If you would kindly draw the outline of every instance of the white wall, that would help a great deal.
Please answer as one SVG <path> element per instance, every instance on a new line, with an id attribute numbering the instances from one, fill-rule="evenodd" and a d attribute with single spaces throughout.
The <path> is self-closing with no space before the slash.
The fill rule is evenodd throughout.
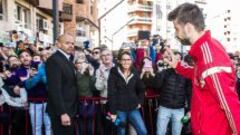
<path id="1" fill-rule="evenodd" d="M 221 42 L 228 52 L 235 52 L 236 50 L 240 50 L 240 9 L 238 5 L 237 1 L 231 0 L 224 0 L 220 1 L 216 0 L 211 0 L 208 5 L 207 8 L 208 16 L 206 22 L 208 27 L 207 28 L 211 30 L 212 34 L 212 36 L 219 40 Z M 228 29 L 231 31 L 231 42 L 227 42 L 226 39 L 226 38 L 224 35 L 224 25 L 227 23 L 223 21 L 226 16 L 230 16 L 231 17 L 230 26 Z M 226 15 L 225 11 L 227 10 L 230 9 L 231 11 L 232 12 L 228 15 Z M 217 4 L 219 6 L 216 6 L 216 2 Z M 236 38 L 236 40 L 233 39 Z"/>
<path id="2" fill-rule="evenodd" d="M 127 34 L 126 27 L 120 31 L 113 37 L 112 38 L 113 33 L 114 33 L 119 29 L 125 24 L 129 21 L 127 13 L 127 0 L 125 0 L 125 1 L 118 6 L 118 7 L 113 10 L 101 20 L 101 34 L 102 44 L 106 44 L 110 49 L 117 50 L 119 49 L 122 43 L 122 42 L 127 41 Z M 99 7 L 99 17 L 109 9 L 112 7 L 121 0 L 100 0 Z M 111 41 L 112 39 L 113 41 L 113 42 Z M 106 7 L 106 11 L 105 9 Z M 106 32 L 105 30 L 106 28 Z"/>

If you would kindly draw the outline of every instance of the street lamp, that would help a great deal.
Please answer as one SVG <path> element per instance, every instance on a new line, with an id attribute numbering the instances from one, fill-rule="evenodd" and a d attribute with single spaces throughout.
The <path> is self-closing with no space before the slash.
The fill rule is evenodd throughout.
<path id="1" fill-rule="evenodd" d="M 58 29 L 59 25 L 58 27 L 59 19 L 58 4 L 58 0 L 52 0 L 53 15 L 53 45 L 55 45 L 56 40 L 58 37 Z"/>

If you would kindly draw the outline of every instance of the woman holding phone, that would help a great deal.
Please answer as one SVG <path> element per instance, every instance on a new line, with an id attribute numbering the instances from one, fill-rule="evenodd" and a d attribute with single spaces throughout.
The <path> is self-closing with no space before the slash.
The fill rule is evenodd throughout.
<path id="1" fill-rule="evenodd" d="M 139 110 L 139 109 L 144 100 L 144 95 L 145 87 L 136 70 L 132 67 L 132 63 L 131 54 L 128 52 L 124 52 L 119 54 L 118 60 L 119 64 L 118 66 L 111 69 L 108 81 L 108 90 L 109 104 L 111 115 L 112 120 L 114 121 L 117 119 L 122 123 L 126 123 L 127 119 L 133 125 L 136 130 L 138 135 L 147 135 L 147 131 Z M 119 135 L 125 135 L 126 130 L 124 126 L 118 126 L 117 133 Z"/>

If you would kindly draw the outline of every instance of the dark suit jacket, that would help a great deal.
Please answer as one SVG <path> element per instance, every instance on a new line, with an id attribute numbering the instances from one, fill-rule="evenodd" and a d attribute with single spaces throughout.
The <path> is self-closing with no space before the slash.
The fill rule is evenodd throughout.
<path id="1" fill-rule="evenodd" d="M 58 51 L 52 55 L 47 61 L 46 65 L 47 81 L 47 90 L 48 94 L 47 109 L 48 114 L 53 117 L 57 117 L 61 115 L 62 114 L 67 113 L 70 117 L 74 117 L 76 115 L 77 109 L 77 103 L 78 98 L 77 93 L 77 87 L 75 75 L 74 67 L 73 63 L 68 60 L 61 52 Z"/>

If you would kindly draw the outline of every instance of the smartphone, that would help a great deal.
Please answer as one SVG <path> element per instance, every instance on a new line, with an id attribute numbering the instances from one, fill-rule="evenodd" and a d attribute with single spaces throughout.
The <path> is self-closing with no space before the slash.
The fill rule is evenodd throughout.
<path id="1" fill-rule="evenodd" d="M 152 68 L 152 61 L 148 60 L 145 60 L 144 67 L 145 68 Z"/>

